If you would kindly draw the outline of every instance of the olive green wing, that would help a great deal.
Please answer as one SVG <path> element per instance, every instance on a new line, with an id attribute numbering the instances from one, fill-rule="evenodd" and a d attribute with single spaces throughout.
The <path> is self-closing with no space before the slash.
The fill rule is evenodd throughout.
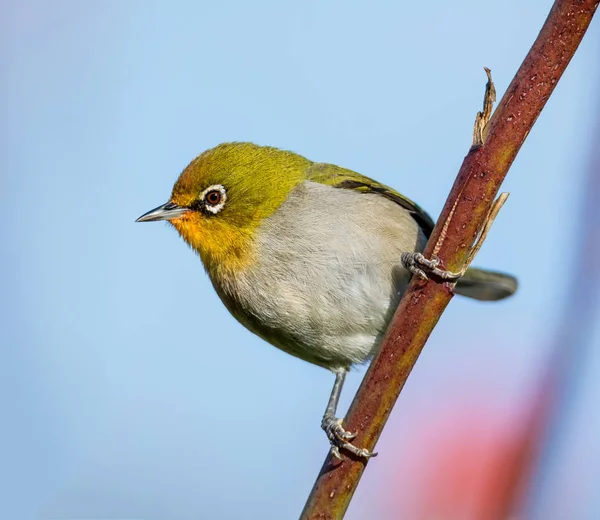
<path id="1" fill-rule="evenodd" d="M 431 217 L 419 206 L 415 203 L 395 190 L 372 179 L 350 170 L 345 169 L 331 164 L 319 163 L 315 163 L 309 167 L 307 174 L 307 179 L 316 182 L 338 188 L 353 190 L 362 193 L 376 193 L 396 203 L 407 210 L 423 231 L 428 239 L 435 224 Z"/>

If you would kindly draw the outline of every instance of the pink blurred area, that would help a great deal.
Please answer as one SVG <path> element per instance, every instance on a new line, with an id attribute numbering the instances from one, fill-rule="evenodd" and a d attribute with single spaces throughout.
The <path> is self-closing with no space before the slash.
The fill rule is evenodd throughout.
<path id="1" fill-rule="evenodd" d="M 491 405 L 481 395 L 467 400 L 451 402 L 439 401 L 440 410 L 412 425 L 406 435 L 407 441 L 398 448 L 388 481 L 392 491 L 387 506 L 390 518 L 466 520 L 497 519 L 506 518 L 506 500 L 513 490 L 516 475 L 523 460 L 523 451 L 527 431 L 521 414 L 509 414 Z M 393 482 L 404 483 L 408 481 L 410 485 L 394 487 Z"/>

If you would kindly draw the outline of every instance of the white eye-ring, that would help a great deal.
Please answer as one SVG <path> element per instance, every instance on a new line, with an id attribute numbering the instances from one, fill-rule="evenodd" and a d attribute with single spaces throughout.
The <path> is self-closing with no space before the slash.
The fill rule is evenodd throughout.
<path id="1" fill-rule="evenodd" d="M 226 189 L 221 185 L 214 185 L 205 189 L 201 194 L 200 199 L 203 203 L 203 208 L 208 212 L 212 214 L 216 214 L 222 210 L 225 204 L 227 198 L 226 193 Z"/>

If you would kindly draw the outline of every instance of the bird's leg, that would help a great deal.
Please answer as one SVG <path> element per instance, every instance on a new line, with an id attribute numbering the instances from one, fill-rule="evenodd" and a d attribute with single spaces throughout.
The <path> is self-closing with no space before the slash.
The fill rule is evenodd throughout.
<path id="1" fill-rule="evenodd" d="M 358 448 L 349 442 L 356 436 L 356 433 L 352 433 L 345 430 L 342 426 L 342 420 L 336 417 L 337 408 L 342 389 L 347 373 L 347 369 L 339 369 L 335 371 L 335 381 L 327 407 L 323 417 L 321 425 L 327 436 L 331 444 L 331 452 L 336 458 L 341 459 L 340 448 L 345 450 L 360 458 L 369 458 L 377 454 L 364 449 Z"/>
<path id="2" fill-rule="evenodd" d="M 436 277 L 444 281 L 455 283 L 464 273 L 460 272 L 454 272 L 443 270 L 438 268 L 439 263 L 439 259 L 436 257 L 430 260 L 426 258 L 419 252 L 406 252 L 401 254 L 401 262 L 403 266 L 413 274 L 425 280 L 432 276 Z"/>

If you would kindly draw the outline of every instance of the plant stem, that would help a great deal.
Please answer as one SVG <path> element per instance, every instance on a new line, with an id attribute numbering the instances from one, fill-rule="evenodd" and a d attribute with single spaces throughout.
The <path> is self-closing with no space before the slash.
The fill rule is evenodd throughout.
<path id="1" fill-rule="evenodd" d="M 471 251 L 501 185 L 515 157 L 579 45 L 597 8 L 598 0 L 556 0 L 537 38 L 487 125 L 478 133 L 484 143 L 473 146 L 465 158 L 452 189 L 424 252 L 429 259 L 435 251 L 444 269 L 460 271 Z M 359 432 L 353 444 L 372 451 L 399 395 L 426 341 L 453 295 L 452 285 L 413 278 L 383 338 L 381 348 L 371 364 L 351 405 L 344 423 L 346 430 Z M 366 461 L 349 458 L 339 461 L 328 455 L 313 487 L 301 516 L 302 520 L 337 520 L 343 518 L 366 466 Z"/>

